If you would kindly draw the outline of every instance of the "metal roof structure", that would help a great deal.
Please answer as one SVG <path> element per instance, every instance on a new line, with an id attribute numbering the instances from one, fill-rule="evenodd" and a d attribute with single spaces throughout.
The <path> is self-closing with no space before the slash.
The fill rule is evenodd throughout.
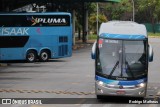
<path id="1" fill-rule="evenodd" d="M 147 37 L 147 32 L 146 28 L 143 24 L 139 24 L 135 22 L 131 21 L 110 21 L 106 23 L 102 23 L 100 28 L 99 35 L 103 34 L 104 33 L 111 34 L 115 34 L 122 35 L 120 34 L 127 35 L 132 35 L 130 36 L 135 35 L 142 35 L 146 37 Z"/>
<path id="2" fill-rule="evenodd" d="M 72 4 L 68 7 L 72 8 L 76 7 L 77 8 L 76 4 L 77 5 L 81 4 L 80 5 L 84 3 L 91 2 L 119 2 L 122 0 L 0 0 L 0 11 L 8 11 L 13 10 L 17 8 L 19 8 L 23 6 L 35 3 L 39 5 L 50 4 L 53 6 L 54 5 L 63 5 L 63 4 L 65 5 Z"/>

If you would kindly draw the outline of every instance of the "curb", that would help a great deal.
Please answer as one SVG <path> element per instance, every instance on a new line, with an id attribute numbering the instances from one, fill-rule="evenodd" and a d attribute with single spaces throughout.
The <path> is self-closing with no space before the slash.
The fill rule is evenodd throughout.
<path id="1" fill-rule="evenodd" d="M 76 50 L 81 49 L 87 47 L 91 45 L 89 44 L 77 44 L 71 47 L 73 48 L 71 49 Z"/>

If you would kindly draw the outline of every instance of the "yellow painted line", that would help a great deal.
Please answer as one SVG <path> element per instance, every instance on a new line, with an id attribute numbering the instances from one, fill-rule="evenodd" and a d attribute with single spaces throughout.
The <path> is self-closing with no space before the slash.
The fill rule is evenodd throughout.
<path id="1" fill-rule="evenodd" d="M 0 66 L 3 67 L 7 67 L 9 65 L 7 64 L 0 63 Z"/>
<path id="2" fill-rule="evenodd" d="M 13 92 L 18 93 L 47 93 L 60 94 L 76 95 L 91 95 L 95 94 L 94 90 L 93 92 L 78 92 L 74 91 L 76 92 L 72 91 L 64 91 L 60 90 L 62 91 L 47 90 L 33 90 L 19 89 L 0 89 L 0 92 L 15 93 Z"/>

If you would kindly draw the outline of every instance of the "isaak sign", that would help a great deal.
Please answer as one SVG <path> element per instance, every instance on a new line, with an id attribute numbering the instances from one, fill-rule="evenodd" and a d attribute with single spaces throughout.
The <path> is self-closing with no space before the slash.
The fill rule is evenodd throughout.
<path id="1" fill-rule="evenodd" d="M 6 15 L 2 15 L 1 17 L 0 15 L 0 26 L 5 27 L 42 27 L 57 26 L 70 26 L 70 16 L 68 15 L 8 15 L 10 16 Z"/>
<path id="2" fill-rule="evenodd" d="M 30 29 L 28 28 L 10 28 L 8 27 L 4 28 L 6 27 L 2 28 L 4 27 L 0 28 L 0 35 L 29 35 L 28 30 Z"/>
<path id="3" fill-rule="evenodd" d="M 69 26 L 70 24 L 70 17 L 66 15 L 57 15 L 53 16 L 49 15 L 45 16 L 47 15 L 40 15 L 42 16 L 35 15 L 33 16 L 29 15 L 31 16 L 26 16 L 28 22 L 29 21 L 30 21 L 31 26 Z"/>

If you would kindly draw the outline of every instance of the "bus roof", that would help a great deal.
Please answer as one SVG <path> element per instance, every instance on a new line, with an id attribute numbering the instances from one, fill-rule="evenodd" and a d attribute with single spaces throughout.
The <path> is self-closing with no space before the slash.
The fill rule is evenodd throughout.
<path id="1" fill-rule="evenodd" d="M 108 21 L 110 22 L 102 23 L 99 30 L 99 35 L 103 34 L 101 33 L 113 34 L 128 35 L 142 35 L 146 37 L 147 39 L 147 31 L 145 26 L 141 24 L 135 23 L 137 22 L 127 21 Z"/>

